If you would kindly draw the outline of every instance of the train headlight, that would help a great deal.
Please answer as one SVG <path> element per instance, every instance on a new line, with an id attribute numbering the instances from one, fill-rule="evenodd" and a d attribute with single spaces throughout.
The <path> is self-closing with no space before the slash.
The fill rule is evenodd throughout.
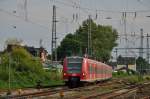
<path id="1" fill-rule="evenodd" d="M 81 73 L 83 74 L 81 75 L 85 77 L 87 75 L 85 73 Z"/>
<path id="2" fill-rule="evenodd" d="M 64 76 L 68 75 L 66 74 L 68 73 L 63 73 Z"/>

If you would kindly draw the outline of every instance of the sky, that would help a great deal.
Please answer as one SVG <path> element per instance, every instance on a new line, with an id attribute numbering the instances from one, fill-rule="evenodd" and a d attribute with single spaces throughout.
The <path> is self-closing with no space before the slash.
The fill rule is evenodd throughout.
<path id="1" fill-rule="evenodd" d="M 47 49 L 50 54 L 51 52 L 51 42 L 52 20 L 52 9 L 53 5 L 56 5 L 57 23 L 57 35 L 58 41 L 57 45 L 59 45 L 61 41 L 65 36 L 66 34 L 75 32 L 76 29 L 81 25 L 83 21 L 87 19 L 89 15 L 91 15 L 93 20 L 98 24 L 105 25 L 110 25 L 118 31 L 119 35 L 123 35 L 117 40 L 118 46 L 118 47 L 122 48 L 127 47 L 139 47 L 140 45 L 140 29 L 143 28 L 145 36 L 148 33 L 150 36 L 150 17 L 146 17 L 146 16 L 150 16 L 150 0 L 26 0 L 27 2 L 26 7 L 25 4 L 25 0 L 0 0 L 0 50 L 3 50 L 5 47 L 5 41 L 10 38 L 13 38 L 22 39 L 24 44 L 30 46 L 38 47 L 40 46 L 39 41 L 40 43 L 40 39 L 42 39 L 42 45 Z M 125 37 L 123 36 L 125 32 L 124 29 L 124 24 L 122 18 L 122 12 L 127 12 L 126 21 L 126 33 L 129 34 L 127 44 L 125 41 Z M 129 55 L 139 56 L 138 55 L 137 50 L 135 51 L 136 50 L 132 51 L 128 51 Z M 125 55 L 125 51 L 120 51 L 117 52 L 121 54 Z M 144 38 L 144 45 L 142 46 L 146 47 L 146 38 Z M 78 17 L 73 19 L 73 15 L 76 15 L 77 13 Z M 116 54 L 112 52 L 113 56 Z M 109 16 L 112 19 L 108 19 Z M 135 13 L 136 11 L 136 15 L 135 17 Z M 97 19 L 96 17 L 97 14 Z"/>

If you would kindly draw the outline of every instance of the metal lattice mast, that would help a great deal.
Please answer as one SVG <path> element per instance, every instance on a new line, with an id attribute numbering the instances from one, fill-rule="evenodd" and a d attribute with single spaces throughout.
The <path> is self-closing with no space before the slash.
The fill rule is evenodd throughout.
<path id="1" fill-rule="evenodd" d="M 91 55 L 91 46 L 92 48 L 91 43 L 91 15 L 89 15 L 88 30 L 88 55 L 92 56 Z"/>
<path id="2" fill-rule="evenodd" d="M 149 37 L 150 37 L 147 33 L 147 61 L 149 64 Z"/>
<path id="3" fill-rule="evenodd" d="M 141 37 L 140 46 L 139 52 L 139 56 L 143 58 L 143 29 L 140 29 L 141 33 Z"/>
<path id="4" fill-rule="evenodd" d="M 52 62 L 55 61 L 57 61 L 57 41 L 56 28 L 56 21 L 57 23 L 56 18 L 56 7 L 57 6 L 53 5 L 53 11 L 52 24 L 52 35 L 51 48 L 51 58 Z M 54 59 L 53 60 L 53 58 L 54 58 Z"/>
<path id="5" fill-rule="evenodd" d="M 126 20 L 127 22 L 126 18 L 127 14 L 126 12 L 123 12 L 123 16 L 124 26 L 124 31 L 125 37 L 126 49 L 127 47 L 128 49 L 128 44 L 127 39 L 128 41 L 127 37 L 126 26 Z M 125 51 L 126 57 L 127 55 L 127 49 Z"/>

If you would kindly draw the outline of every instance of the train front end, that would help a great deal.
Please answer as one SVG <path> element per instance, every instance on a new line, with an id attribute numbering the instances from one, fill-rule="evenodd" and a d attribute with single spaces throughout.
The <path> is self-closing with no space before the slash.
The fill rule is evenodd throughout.
<path id="1" fill-rule="evenodd" d="M 64 59 L 63 68 L 63 78 L 66 84 L 71 88 L 79 86 L 80 82 L 80 80 L 82 72 L 82 68 L 83 58 L 81 57 L 77 57 L 73 56 L 75 57 L 67 57 Z"/>

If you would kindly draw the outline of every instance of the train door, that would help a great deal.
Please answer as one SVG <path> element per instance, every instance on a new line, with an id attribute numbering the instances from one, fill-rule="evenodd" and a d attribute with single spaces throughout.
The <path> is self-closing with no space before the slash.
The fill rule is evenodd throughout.
<path id="1" fill-rule="evenodd" d="M 107 77 L 107 68 L 104 64 L 105 69 L 104 70 L 104 76 L 105 74 L 104 79 L 108 78 Z"/>
<path id="2" fill-rule="evenodd" d="M 94 63 L 93 70 L 94 80 L 96 80 L 96 63 Z"/>
<path id="3" fill-rule="evenodd" d="M 100 72 L 101 76 L 100 76 L 102 80 L 103 78 L 103 65 L 101 65 L 101 66 L 100 70 L 101 68 Z"/>
<path id="4" fill-rule="evenodd" d="M 90 64 L 90 81 L 92 78 L 92 64 Z"/>
<path id="5" fill-rule="evenodd" d="M 92 63 L 92 78 L 94 81 L 94 63 Z"/>
<path id="6" fill-rule="evenodd" d="M 93 64 L 89 63 L 89 78 L 91 81 L 92 78 L 93 69 L 92 71 L 92 65 Z"/>
<path id="7" fill-rule="evenodd" d="M 102 66 L 102 78 L 104 81 L 105 77 L 105 68 L 103 64 Z"/>
<path id="8" fill-rule="evenodd" d="M 103 69 L 104 79 L 106 79 L 106 68 L 103 64 Z"/>
<path id="9" fill-rule="evenodd" d="M 97 62 L 95 65 L 95 77 L 97 80 L 98 75 L 97 77 L 98 72 L 97 69 L 98 71 L 97 66 Z"/>

